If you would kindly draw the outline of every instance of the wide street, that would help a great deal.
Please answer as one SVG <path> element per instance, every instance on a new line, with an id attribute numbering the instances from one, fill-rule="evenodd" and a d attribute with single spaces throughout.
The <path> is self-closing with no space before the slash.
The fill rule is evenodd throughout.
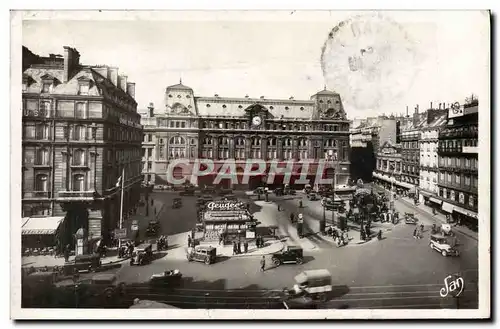
<path id="1" fill-rule="evenodd" d="M 298 213 L 297 208 L 300 192 L 295 198 L 271 197 L 269 203 L 253 200 L 252 212 L 265 225 L 277 225 L 284 236 L 288 235 L 291 242 L 303 246 L 305 257 L 304 265 L 284 265 L 273 269 L 270 257 L 266 258 L 266 272 L 259 272 L 260 257 L 242 257 L 221 259 L 216 264 L 190 263 L 178 257 L 173 257 L 170 251 L 149 265 L 134 268 L 125 263 L 118 273 L 120 281 L 133 284 L 128 291 L 131 297 L 147 298 L 169 302 L 179 307 L 198 307 L 202 304 L 211 307 L 257 307 L 277 300 L 275 295 L 285 287 L 291 287 L 294 283 L 294 276 L 303 270 L 326 268 L 331 272 L 334 284 L 333 298 L 322 307 L 347 308 L 406 307 L 425 308 L 456 307 L 453 298 L 441 298 L 438 291 L 444 286 L 443 279 L 452 273 L 460 273 L 466 282 L 466 287 L 460 298 L 460 308 L 477 308 L 477 241 L 458 233 L 460 257 L 444 257 L 429 247 L 429 225 L 434 222 L 431 215 L 417 214 L 418 218 L 426 225 L 423 239 L 417 240 L 412 237 L 414 226 L 400 223 L 384 234 L 382 242 L 375 239 L 362 245 L 352 244 L 339 248 L 319 235 L 298 239 L 289 220 L 290 212 Z M 183 197 L 184 206 L 180 209 L 172 209 L 170 200 L 177 195 L 172 192 L 158 192 L 153 197 L 165 199 L 165 206 L 161 215 L 163 234 L 174 234 L 188 231 L 196 221 L 194 203 L 195 197 Z M 167 294 L 155 292 L 143 284 L 154 273 L 162 272 L 167 269 L 179 269 L 184 277 L 182 287 Z M 319 231 L 319 222 L 323 214 L 319 201 L 309 201 L 303 197 L 304 208 L 300 210 L 304 214 L 305 224 L 314 232 Z M 414 211 L 411 206 L 396 199 L 395 206 L 400 213 Z M 279 202 L 284 210 L 278 212 L 275 202 Z"/>

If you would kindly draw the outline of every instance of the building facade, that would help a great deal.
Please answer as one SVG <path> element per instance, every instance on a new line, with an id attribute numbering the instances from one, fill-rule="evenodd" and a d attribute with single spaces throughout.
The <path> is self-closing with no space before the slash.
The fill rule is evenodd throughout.
<path id="1" fill-rule="evenodd" d="M 79 61 L 80 55 L 76 49 L 64 46 L 64 56 L 52 54 L 48 57 L 37 56 L 23 46 L 23 84 L 22 97 L 23 101 L 22 176 L 22 217 L 37 216 L 65 216 L 59 228 L 59 244 L 64 245 L 74 243 L 72 235 L 82 227 L 89 239 L 108 238 L 111 231 L 119 226 L 121 185 L 117 183 L 124 169 L 124 214 L 129 213 L 139 201 L 141 179 L 141 151 L 142 129 L 135 99 L 135 84 L 131 82 L 114 67 L 82 65 Z"/>
<path id="2" fill-rule="evenodd" d="M 312 96 L 310 100 L 296 100 L 292 97 L 287 100 L 245 97 L 241 98 L 222 97 L 218 95 L 211 97 L 196 97 L 193 90 L 181 83 L 167 87 L 165 93 L 165 109 L 157 111 L 152 109 L 143 119 L 145 134 L 144 148 L 150 151 L 152 159 L 146 158 L 143 163 L 144 181 L 167 185 L 167 167 L 174 159 L 185 159 L 192 162 L 197 158 L 214 160 L 216 172 L 226 159 L 235 159 L 239 186 L 246 188 L 256 186 L 267 179 L 265 174 L 261 177 L 251 177 L 248 184 L 242 184 L 242 177 L 247 159 L 274 160 L 284 161 L 293 160 L 313 160 L 308 173 L 312 176 L 316 174 L 317 164 L 314 160 L 327 159 L 331 160 L 330 176 L 335 169 L 335 176 L 339 185 L 347 184 L 349 177 L 349 125 L 339 94 L 325 89 Z M 174 177 L 191 176 L 190 168 L 175 167 Z M 209 185 L 213 183 L 213 176 L 200 177 L 199 185 Z M 222 185 L 236 187 L 228 178 L 222 181 Z M 300 164 L 295 164 L 293 170 L 296 175 L 301 172 Z M 280 177 L 276 177 L 275 184 L 281 184 Z"/>
<path id="3" fill-rule="evenodd" d="M 380 148 L 377 154 L 377 163 L 375 171 L 372 173 L 375 182 L 390 190 L 395 190 L 401 187 L 406 187 L 406 184 L 401 181 L 402 172 L 402 168 L 401 145 L 392 143 L 391 141 L 386 141 Z"/>
<path id="4" fill-rule="evenodd" d="M 439 132 L 438 143 L 439 174 L 438 181 L 438 198 L 442 201 L 441 210 L 449 215 L 455 221 L 469 226 L 477 231 L 478 211 L 478 111 L 479 103 L 477 99 L 472 98 L 465 101 L 465 105 L 455 105 L 448 111 L 448 118 L 445 127 Z"/>
<path id="5" fill-rule="evenodd" d="M 447 117 L 447 113 L 443 113 L 437 116 L 429 124 L 424 126 L 421 131 L 421 137 L 419 142 L 420 150 L 420 169 L 419 194 L 419 202 L 423 203 L 430 202 L 435 202 L 438 200 L 434 197 L 437 195 L 439 190 L 437 185 L 439 172 L 438 168 L 439 164 L 438 157 L 438 144 L 439 132 L 446 123 Z"/>

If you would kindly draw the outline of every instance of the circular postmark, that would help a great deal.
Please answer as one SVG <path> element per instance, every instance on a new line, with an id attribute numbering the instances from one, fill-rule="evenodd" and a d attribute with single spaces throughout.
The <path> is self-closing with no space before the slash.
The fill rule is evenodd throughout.
<path id="1" fill-rule="evenodd" d="M 373 13 L 354 16 L 340 22 L 330 31 L 322 49 L 321 60 L 321 65 L 326 85 L 340 93 L 345 103 L 359 110 L 380 108 L 395 101 L 403 96 L 411 86 L 418 72 L 419 58 L 416 43 L 402 25 L 379 13 Z"/>

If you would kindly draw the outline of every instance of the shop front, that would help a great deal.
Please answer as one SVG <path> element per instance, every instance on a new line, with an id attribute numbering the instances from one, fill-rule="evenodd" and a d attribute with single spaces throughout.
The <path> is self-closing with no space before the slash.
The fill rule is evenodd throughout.
<path id="1" fill-rule="evenodd" d="M 452 218 L 460 225 L 464 225 L 468 227 L 472 230 L 477 232 L 478 226 L 478 214 L 475 212 L 461 207 L 455 206 L 453 210 Z"/>
<path id="2" fill-rule="evenodd" d="M 31 217 L 23 218 L 22 223 L 22 249 L 28 249 L 39 250 L 48 248 L 51 249 L 56 249 L 60 250 L 62 246 L 58 246 L 58 234 L 61 224 L 64 220 L 63 216 L 58 217 Z"/>
<path id="3" fill-rule="evenodd" d="M 247 210 L 245 203 L 237 201 L 212 201 L 207 204 L 202 215 L 203 231 L 203 241 L 208 242 L 219 242 L 222 235 L 226 243 L 228 242 L 240 240 L 246 237 L 248 223 L 252 222 L 252 218 Z"/>

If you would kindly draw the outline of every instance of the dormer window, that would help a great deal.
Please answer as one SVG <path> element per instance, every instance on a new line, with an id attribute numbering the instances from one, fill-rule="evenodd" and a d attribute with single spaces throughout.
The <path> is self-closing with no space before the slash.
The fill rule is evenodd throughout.
<path id="1" fill-rule="evenodd" d="M 78 94 L 81 95 L 88 95 L 89 93 L 90 86 L 91 80 L 87 77 L 83 76 L 79 78 L 78 79 Z"/>
<path id="2" fill-rule="evenodd" d="M 50 93 L 52 90 L 53 85 L 55 85 L 57 81 L 57 79 L 56 78 L 49 74 L 46 74 L 41 77 L 41 81 L 42 85 L 41 93 Z"/>
<path id="3" fill-rule="evenodd" d="M 29 75 L 23 74 L 22 83 L 22 90 L 23 92 L 27 91 L 29 86 L 30 86 L 33 81 L 33 80 Z"/>

